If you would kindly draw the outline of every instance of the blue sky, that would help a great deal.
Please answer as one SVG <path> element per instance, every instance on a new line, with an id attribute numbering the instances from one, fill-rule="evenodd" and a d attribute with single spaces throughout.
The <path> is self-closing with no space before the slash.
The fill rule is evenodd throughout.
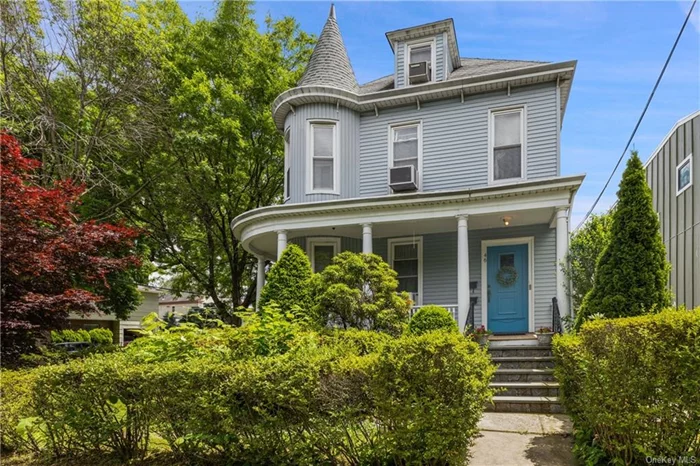
<path id="1" fill-rule="evenodd" d="M 336 2 L 337 17 L 356 76 L 361 83 L 392 73 L 393 55 L 384 35 L 388 31 L 452 17 L 454 21 L 461 55 L 467 57 L 536 60 L 556 62 L 577 59 L 578 64 L 562 132 L 562 174 L 586 173 L 587 177 L 577 196 L 573 214 L 573 227 L 577 225 L 600 191 L 626 143 L 690 6 L 690 2 L 666 1 L 662 2 Z M 661 84 L 633 143 L 644 162 L 676 121 L 700 108 L 700 5 L 696 5 L 691 22 L 687 27 Z M 319 34 L 328 15 L 330 2 L 259 2 L 255 6 L 258 23 L 269 13 L 274 17 L 294 16 L 308 33 Z M 212 4 L 201 2 L 183 3 L 183 8 L 191 16 L 211 16 Z M 623 165 L 616 175 L 596 211 L 604 211 L 613 203 Z"/>

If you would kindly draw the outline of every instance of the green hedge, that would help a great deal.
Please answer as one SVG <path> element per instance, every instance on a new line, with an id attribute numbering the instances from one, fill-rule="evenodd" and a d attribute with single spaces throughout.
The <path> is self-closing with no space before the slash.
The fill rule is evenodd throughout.
<path id="1" fill-rule="evenodd" d="M 3 417 L 3 446 L 54 456 L 101 450 L 126 460 L 143 456 L 152 438 L 164 439 L 172 450 L 194 463 L 241 464 L 456 464 L 464 461 L 483 409 L 493 392 L 487 387 L 495 369 L 483 349 L 458 334 L 439 331 L 395 338 L 378 332 L 329 330 L 318 334 L 280 321 L 270 330 L 271 323 L 256 316 L 241 329 L 178 329 L 138 340 L 121 352 L 33 370 L 2 379 L 3 396 L 11 390 L 14 402 L 0 409 Z M 275 336 L 272 344 L 259 342 L 264 325 Z M 23 389 L 7 385 L 20 377 Z"/>
<path id="2" fill-rule="evenodd" d="M 577 432 L 577 453 L 591 465 L 605 460 L 617 464 L 644 464 L 647 457 L 674 457 L 700 454 L 700 308 L 693 311 L 671 310 L 652 315 L 618 319 L 602 319 L 585 323 L 578 334 L 554 338 L 553 349 L 556 360 L 555 375 L 560 383 L 565 406 L 572 416 Z"/>
<path id="3" fill-rule="evenodd" d="M 429 331 L 441 329 L 450 332 L 458 332 L 458 327 L 457 323 L 448 310 L 443 307 L 435 305 L 427 305 L 420 308 L 410 320 L 408 330 L 414 334 L 422 334 Z"/>

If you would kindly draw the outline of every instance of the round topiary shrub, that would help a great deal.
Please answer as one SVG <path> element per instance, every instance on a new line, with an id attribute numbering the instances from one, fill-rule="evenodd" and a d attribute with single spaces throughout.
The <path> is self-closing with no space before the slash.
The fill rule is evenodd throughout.
<path id="1" fill-rule="evenodd" d="M 448 310 L 443 307 L 435 305 L 428 305 L 420 308 L 409 322 L 409 332 L 413 334 L 420 335 L 433 330 L 443 330 L 449 332 L 458 332 L 458 327 L 457 323 Z"/>

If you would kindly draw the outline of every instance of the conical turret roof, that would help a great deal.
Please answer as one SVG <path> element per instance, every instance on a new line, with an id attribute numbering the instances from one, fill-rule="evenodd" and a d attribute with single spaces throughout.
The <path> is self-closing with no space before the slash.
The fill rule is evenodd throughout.
<path id="1" fill-rule="evenodd" d="M 335 6 L 331 5 L 330 14 L 316 44 L 304 74 L 300 81 L 298 86 L 309 86 L 318 85 L 335 87 L 353 92 L 358 92 L 359 87 L 350 62 L 335 16 Z"/>

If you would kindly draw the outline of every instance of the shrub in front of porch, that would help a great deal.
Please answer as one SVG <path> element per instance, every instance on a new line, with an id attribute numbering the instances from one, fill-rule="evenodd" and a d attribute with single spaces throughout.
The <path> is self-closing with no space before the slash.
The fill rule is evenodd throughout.
<path id="1" fill-rule="evenodd" d="M 316 305 L 315 313 L 324 325 L 339 326 L 345 329 L 354 328 L 383 331 L 396 335 L 400 334 L 407 323 L 411 302 L 407 292 L 397 292 L 398 285 L 397 274 L 379 255 L 355 253 L 346 251 L 335 256 L 331 264 L 314 277 L 313 284 Z"/>
<path id="2" fill-rule="evenodd" d="M 303 310 L 309 310 L 312 303 L 311 299 L 310 284 L 312 273 L 310 262 L 303 250 L 295 244 L 289 244 L 282 254 L 280 258 L 272 267 L 267 276 L 267 280 L 261 292 L 259 307 L 261 309 L 274 301 L 283 312 L 288 312 L 297 307 Z"/>
<path id="3" fill-rule="evenodd" d="M 408 329 L 410 333 L 420 335 L 433 330 L 442 330 L 454 333 L 458 332 L 458 327 L 457 323 L 448 310 L 443 307 L 435 305 L 427 305 L 420 308 L 410 320 Z"/>
<path id="4" fill-rule="evenodd" d="M 553 345 L 553 351 L 556 359 L 555 374 L 560 383 L 565 406 L 572 417 L 576 431 L 576 453 L 595 464 L 592 460 L 605 458 L 614 464 L 644 464 L 648 456 L 660 457 L 697 456 L 700 452 L 700 343 L 700 307 L 692 311 L 667 310 L 657 314 L 617 319 L 599 319 L 584 324 L 579 333 L 556 338 Z"/>

